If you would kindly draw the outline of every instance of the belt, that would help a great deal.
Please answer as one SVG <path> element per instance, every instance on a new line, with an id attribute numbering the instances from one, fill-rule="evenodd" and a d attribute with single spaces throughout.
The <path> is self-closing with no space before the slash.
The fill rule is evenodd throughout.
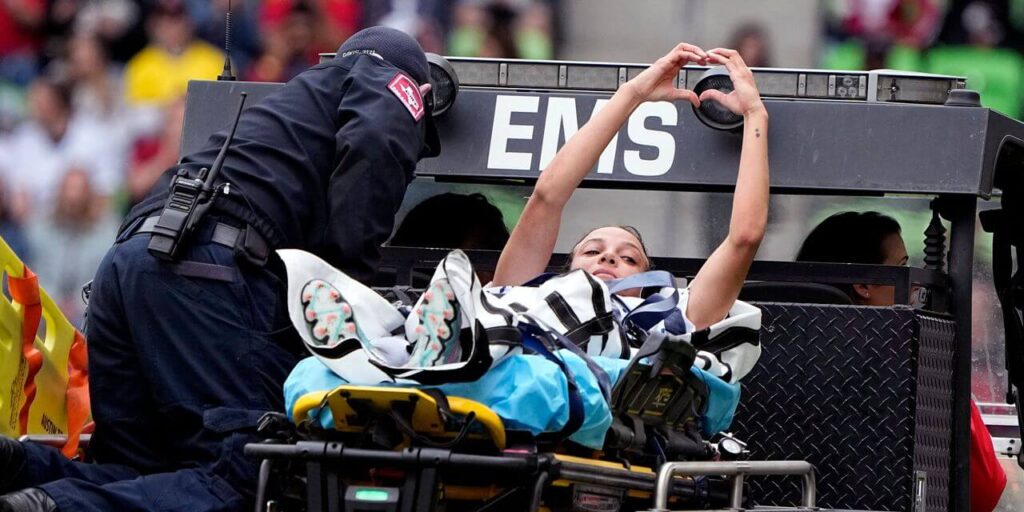
<path id="1" fill-rule="evenodd" d="M 233 248 L 238 244 L 239 236 L 243 230 L 237 227 L 221 222 L 217 222 L 211 240 L 212 243 L 218 244 L 226 247 Z M 154 232 L 154 228 L 160 217 L 157 215 L 146 218 L 136 230 L 132 234 L 132 236 L 140 234 L 150 233 Z"/>
<path id="2" fill-rule="evenodd" d="M 270 253 L 270 247 L 264 238 L 256 229 L 249 226 L 241 228 L 219 221 L 214 225 L 214 230 L 209 242 L 233 249 L 237 256 L 242 256 L 246 261 L 261 267 L 267 263 Z M 129 236 L 154 232 L 154 228 L 159 220 L 159 214 L 145 219 Z"/>

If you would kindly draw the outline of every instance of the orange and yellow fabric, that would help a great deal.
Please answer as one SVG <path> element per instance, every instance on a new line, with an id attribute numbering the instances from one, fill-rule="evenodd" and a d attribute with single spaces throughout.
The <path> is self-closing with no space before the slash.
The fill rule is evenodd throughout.
<path id="1" fill-rule="evenodd" d="M 84 337 L 65 317 L 56 304 L 39 286 L 37 277 L 0 238 L 0 268 L 6 277 L 6 293 L 0 297 L 0 434 L 14 437 L 26 434 L 63 434 L 69 438 L 62 451 L 68 458 L 77 455 L 79 437 L 90 416 L 87 371 L 87 357 Z"/>

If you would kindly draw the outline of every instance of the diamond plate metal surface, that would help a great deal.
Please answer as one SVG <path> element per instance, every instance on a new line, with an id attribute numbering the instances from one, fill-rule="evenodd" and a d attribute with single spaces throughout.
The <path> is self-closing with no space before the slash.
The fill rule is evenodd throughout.
<path id="1" fill-rule="evenodd" d="M 953 407 L 952 380 L 956 323 L 950 319 L 923 315 L 920 317 L 920 329 L 917 400 L 914 462 L 916 469 L 927 473 L 927 487 L 926 502 L 927 510 L 947 510 L 949 503 L 949 472 L 952 462 L 952 416 L 950 412 Z"/>
<path id="2" fill-rule="evenodd" d="M 732 429 L 748 444 L 752 459 L 783 460 L 805 459 L 818 467 L 819 506 L 827 508 L 910 511 L 915 469 L 928 471 L 928 506 L 938 506 L 947 499 L 950 427 L 949 406 L 941 402 L 941 390 L 950 390 L 950 354 L 942 349 L 952 347 L 952 322 L 932 318 L 921 321 L 910 307 L 882 308 L 780 304 L 761 304 L 764 314 L 761 340 L 764 352 L 755 370 L 744 379 L 743 395 Z M 750 496 L 759 505 L 799 503 L 799 481 L 774 478 L 750 479 Z M 922 365 L 918 350 L 921 337 L 932 341 L 920 343 L 925 357 Z M 928 383 L 918 387 L 918 375 Z"/>

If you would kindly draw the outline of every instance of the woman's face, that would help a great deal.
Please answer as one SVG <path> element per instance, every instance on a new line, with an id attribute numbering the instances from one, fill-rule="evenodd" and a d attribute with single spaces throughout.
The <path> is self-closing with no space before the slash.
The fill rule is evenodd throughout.
<path id="1" fill-rule="evenodd" d="M 592 231 L 574 248 L 571 264 L 571 269 L 582 269 L 598 278 L 606 281 L 620 278 L 646 271 L 649 267 L 649 261 L 638 238 L 622 228 L 616 227 L 603 227 Z"/>
<path id="2" fill-rule="evenodd" d="M 892 306 L 895 302 L 895 287 L 879 285 L 854 285 L 854 289 L 858 296 L 861 304 L 876 306 Z M 904 266 L 908 264 L 908 254 L 902 236 L 897 233 L 892 233 L 883 238 L 881 246 L 884 257 L 881 265 Z"/>

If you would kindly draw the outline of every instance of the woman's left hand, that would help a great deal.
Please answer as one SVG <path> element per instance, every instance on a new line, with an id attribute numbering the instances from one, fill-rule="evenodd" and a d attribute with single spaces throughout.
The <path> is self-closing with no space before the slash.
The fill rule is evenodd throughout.
<path id="1" fill-rule="evenodd" d="M 733 83 L 734 90 L 728 94 L 712 89 L 704 91 L 700 96 L 699 101 L 716 101 L 735 114 L 746 116 L 756 112 L 764 111 L 764 107 L 752 73 L 736 50 L 723 48 L 716 48 L 707 52 L 707 61 L 723 65 L 727 70 Z"/>
<path id="2" fill-rule="evenodd" d="M 708 56 L 701 48 L 687 43 L 680 43 L 671 51 L 627 83 L 626 87 L 630 87 L 639 101 L 660 101 L 685 100 L 690 102 L 695 106 L 699 106 L 699 100 L 693 91 L 675 87 L 675 82 L 682 67 L 686 64 L 691 62 L 703 65 Z"/>

